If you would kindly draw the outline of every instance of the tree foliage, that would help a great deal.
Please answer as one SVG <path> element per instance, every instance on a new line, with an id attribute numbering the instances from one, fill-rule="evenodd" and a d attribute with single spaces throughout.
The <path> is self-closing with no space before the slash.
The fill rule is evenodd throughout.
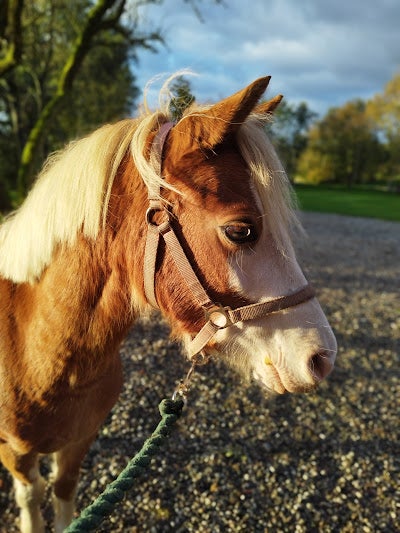
<path id="1" fill-rule="evenodd" d="M 354 100 L 339 108 L 331 108 L 327 114 L 312 127 L 309 133 L 308 144 L 307 148 L 299 159 L 298 174 L 307 181 L 315 183 L 331 181 L 345 184 L 349 187 L 356 183 L 373 181 L 376 176 L 376 171 L 382 159 L 382 151 L 376 134 L 372 129 L 366 111 L 366 103 L 361 100 Z"/>
<path id="2" fill-rule="evenodd" d="M 4 0 L 0 6 L 0 77 L 4 75 L 9 71 L 13 69 L 20 60 L 22 49 L 21 19 L 24 0 Z"/>
<path id="3" fill-rule="evenodd" d="M 281 158 L 283 164 L 290 177 L 293 177 L 296 171 L 299 158 L 307 146 L 308 132 L 310 125 L 318 115 L 310 109 L 306 102 L 302 102 L 297 105 L 288 104 L 284 99 L 274 113 L 274 119 L 269 128 L 269 132 Z"/>
<path id="4" fill-rule="evenodd" d="M 161 5 L 165 0 L 33 0 L 0 0 L 0 209 L 6 209 L 22 200 L 46 154 L 58 148 L 69 139 L 94 128 L 98 124 L 117 119 L 129 113 L 138 92 L 132 72 L 132 65 L 137 58 L 137 52 L 142 47 L 156 52 L 158 44 L 163 42 L 161 30 L 144 29 L 139 15 L 142 8 L 150 4 Z M 182 0 L 190 5 L 197 16 L 202 20 L 200 6 L 203 0 Z M 223 0 L 212 0 L 219 5 Z"/>
<path id="5" fill-rule="evenodd" d="M 376 95 L 368 102 L 367 111 L 369 115 L 379 129 L 384 132 L 387 139 L 398 137 L 400 137 L 400 71 L 386 85 L 383 92 Z"/>
<path id="6" fill-rule="evenodd" d="M 57 148 L 68 139 L 101 123 L 118 118 L 128 113 L 137 91 L 129 64 L 138 48 L 143 47 L 154 49 L 155 43 L 163 41 L 158 31 L 142 32 L 139 27 L 138 6 L 158 0 L 147 0 L 131 3 L 127 0 L 77 0 L 70 2 L 63 0 L 9 0 L 0 7 L 0 162 L 1 166 L 0 181 L 1 207 L 6 208 L 11 202 L 18 203 L 24 196 L 31 183 L 35 173 L 45 154 Z M 16 40 L 15 31 L 19 26 L 21 30 Z"/>
<path id="7" fill-rule="evenodd" d="M 329 181 L 347 184 L 349 187 L 357 183 L 368 183 L 381 180 L 400 183 L 400 73 L 387 83 L 382 93 L 378 94 L 369 101 L 357 100 L 346 103 L 340 107 L 330 109 L 324 117 L 313 125 L 308 134 L 308 143 L 298 162 L 297 175 L 301 180 L 316 183 Z"/>
<path id="8" fill-rule="evenodd" d="M 170 111 L 174 121 L 177 122 L 182 116 L 184 112 L 195 100 L 195 98 L 191 91 L 191 85 L 189 81 L 182 76 L 178 76 L 172 84 L 170 89 L 171 91 Z"/>
<path id="9" fill-rule="evenodd" d="M 382 93 L 378 94 L 367 103 L 366 112 L 372 123 L 372 127 L 376 130 L 381 141 L 386 154 L 386 158 L 379 171 L 380 176 L 385 179 L 393 180 L 397 179 L 400 183 L 400 71 L 386 85 Z"/>

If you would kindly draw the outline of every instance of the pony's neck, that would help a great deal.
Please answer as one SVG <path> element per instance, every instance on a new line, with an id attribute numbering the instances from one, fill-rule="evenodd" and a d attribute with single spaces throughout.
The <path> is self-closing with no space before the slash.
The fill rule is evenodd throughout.
<path id="1" fill-rule="evenodd" d="M 132 325 L 137 314 L 145 305 L 143 290 L 143 267 L 146 195 L 146 189 L 130 158 L 122 166 L 115 179 L 108 207 L 106 224 L 94 240 L 79 233 L 73 244 L 60 244 L 53 255 L 52 260 L 37 282 L 32 285 L 25 283 L 15 286 L 19 294 L 21 325 L 24 321 L 35 338 L 34 346 L 25 347 L 24 338 L 20 339 L 20 350 L 26 351 L 26 356 L 38 363 L 36 373 L 40 372 L 40 382 L 45 389 L 49 381 L 59 379 L 64 380 L 73 374 L 80 383 L 99 378 L 99 372 L 107 372 L 107 366 L 117 357 L 118 347 Z M 31 379 L 39 379 L 36 375 Z"/>
<path id="2" fill-rule="evenodd" d="M 137 314 L 144 305 L 143 287 L 143 268 L 146 190 L 134 166 L 131 158 L 127 158 L 121 167 L 114 181 L 109 203 L 105 226 L 94 241 L 80 234 L 73 246 L 59 249 L 40 283 L 41 292 L 45 294 L 58 294 L 56 310 L 64 316 L 64 335 L 75 336 L 85 343 L 85 351 L 97 352 L 122 341 Z"/>
<path id="3" fill-rule="evenodd" d="M 95 240 L 79 234 L 73 245 L 60 245 L 51 262 L 37 283 L 31 287 L 30 299 L 32 303 L 29 320 L 33 329 L 37 328 L 39 337 L 45 337 L 50 344 L 45 348 L 57 355 L 61 374 L 69 366 L 81 366 L 84 373 L 87 365 L 97 368 L 101 359 L 108 358 L 110 353 L 116 354 L 118 346 L 127 333 L 144 303 L 143 290 L 143 268 L 145 212 L 146 207 L 145 188 L 130 160 L 121 169 L 114 181 L 105 228 L 101 229 Z"/>
<path id="4" fill-rule="evenodd" d="M 95 354 L 97 357 L 122 339 L 133 320 L 129 299 L 129 289 L 127 281 L 120 270 L 115 271 L 107 260 L 107 235 L 101 235 L 94 243 L 81 235 L 72 247 L 58 250 L 51 265 L 46 270 L 36 287 L 37 309 L 45 318 L 48 330 L 58 332 L 60 343 L 70 347 L 65 352 L 83 352 Z"/>

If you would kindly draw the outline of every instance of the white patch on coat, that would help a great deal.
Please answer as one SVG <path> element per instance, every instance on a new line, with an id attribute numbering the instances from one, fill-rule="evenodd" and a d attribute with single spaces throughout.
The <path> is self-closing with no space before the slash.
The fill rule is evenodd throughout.
<path id="1" fill-rule="evenodd" d="M 16 499 L 16 501 L 20 509 L 20 527 L 21 533 L 45 533 L 44 522 L 41 514 L 40 507 L 44 494 L 46 484 L 44 479 L 40 476 L 38 468 L 33 468 L 29 474 L 29 479 L 31 480 L 31 484 L 24 484 L 18 479 L 14 477 L 14 484 Z"/>

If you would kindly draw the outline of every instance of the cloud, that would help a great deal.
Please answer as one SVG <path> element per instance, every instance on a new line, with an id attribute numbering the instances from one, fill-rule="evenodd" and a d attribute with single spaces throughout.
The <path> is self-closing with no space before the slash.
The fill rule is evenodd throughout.
<path id="1" fill-rule="evenodd" d="M 257 77 L 268 74 L 273 75 L 269 94 L 284 93 L 289 102 L 307 101 L 312 108 L 321 113 L 331 106 L 338 105 L 356 97 L 367 98 L 382 90 L 384 85 L 400 68 L 400 54 L 398 22 L 400 18 L 400 2 L 396 0 L 337 0 L 333 2 L 326 0 L 254 0 L 247 2 L 236 0 L 225 2 L 226 6 L 217 5 L 211 0 L 204 0 L 198 3 L 205 22 L 201 23 L 183 0 L 170 0 L 159 6 L 148 6 L 145 11 L 148 20 L 163 27 L 168 46 L 155 55 L 145 52 L 139 53 L 140 62 L 137 68 L 138 81 L 142 83 L 157 73 L 190 67 L 202 76 L 191 82 L 198 101 L 216 100 L 238 90 Z"/>

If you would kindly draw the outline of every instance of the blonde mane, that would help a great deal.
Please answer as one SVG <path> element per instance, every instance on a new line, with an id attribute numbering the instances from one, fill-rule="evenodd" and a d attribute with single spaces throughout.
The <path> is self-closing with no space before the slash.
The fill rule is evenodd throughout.
<path id="1" fill-rule="evenodd" d="M 144 115 L 138 119 L 127 119 L 112 125 L 106 125 L 81 140 L 71 142 L 62 150 L 49 157 L 37 179 L 36 183 L 19 209 L 10 215 L 0 227 L 0 275 L 17 283 L 36 281 L 51 261 L 56 247 L 61 244 L 73 245 L 79 231 L 94 240 L 105 223 L 111 190 L 116 173 L 126 153 L 130 150 L 137 169 L 145 184 L 150 187 L 155 183 L 161 183 L 161 178 L 143 154 L 150 133 L 158 129 L 161 124 L 172 119 L 169 115 L 169 102 L 164 95 L 169 94 L 168 85 L 175 76 L 167 80 L 160 93 L 160 109 L 152 114 L 146 106 Z M 265 118 L 252 114 L 240 128 L 237 137 L 240 151 L 249 168 L 264 211 L 263 215 L 267 216 L 278 246 L 282 249 L 289 236 L 288 229 L 294 223 L 298 226 L 289 182 L 272 145 L 268 139 L 263 126 Z M 191 114 L 200 115 L 207 107 L 192 106 L 185 114 L 184 118 Z"/>
<path id="2" fill-rule="evenodd" d="M 57 152 L 49 157 L 37 179 L 36 183 L 19 209 L 10 215 L 0 227 L 0 272 L 2 276 L 15 282 L 34 282 L 50 262 L 56 246 L 63 243 L 72 244 L 76 238 L 78 232 L 81 228 L 84 234 L 91 238 L 96 238 L 105 216 L 112 185 L 117 170 L 129 146 L 136 124 L 135 120 L 130 119 L 111 125 L 104 126 L 85 138 L 70 143 L 61 151 Z"/>

